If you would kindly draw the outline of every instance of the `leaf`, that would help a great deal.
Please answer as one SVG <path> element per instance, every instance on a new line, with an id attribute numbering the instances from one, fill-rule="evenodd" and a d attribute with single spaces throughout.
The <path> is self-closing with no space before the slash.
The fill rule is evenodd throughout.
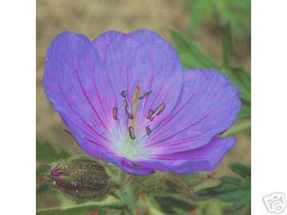
<path id="1" fill-rule="evenodd" d="M 203 52 L 201 50 L 196 43 L 193 42 L 189 40 L 180 33 L 176 31 L 171 31 L 171 35 L 175 44 L 175 46 L 179 54 L 179 55 L 186 54 L 184 55 L 189 55 L 189 57 L 193 63 L 192 67 L 197 67 L 199 66 L 205 68 L 217 68 L 217 66 L 210 57 Z M 182 62 L 185 67 L 187 67 L 186 62 Z"/>
<path id="2" fill-rule="evenodd" d="M 203 23 L 209 19 L 213 19 L 218 24 L 222 27 L 229 23 L 232 30 L 237 38 L 238 39 L 242 39 L 242 37 L 248 39 L 250 38 L 250 19 L 251 13 L 250 9 L 251 7 L 250 0 L 233 1 L 227 0 L 185 0 L 186 5 L 190 12 L 190 27 L 193 34 L 197 33 Z"/>
<path id="3" fill-rule="evenodd" d="M 222 135 L 224 137 L 231 136 L 242 132 L 243 131 L 247 130 L 251 128 L 251 120 L 249 119 L 244 119 L 246 120 L 241 120 L 234 125 L 229 129 Z"/>
<path id="4" fill-rule="evenodd" d="M 36 160 L 41 162 L 40 163 L 37 167 L 36 172 L 37 180 L 43 180 L 43 174 L 45 174 L 50 168 L 49 164 L 55 161 L 66 158 L 70 155 L 67 152 L 63 151 L 58 152 L 48 143 L 47 142 L 43 143 L 38 140 L 36 140 Z M 52 191 L 47 184 L 43 183 L 39 183 L 41 184 L 38 184 L 36 190 L 37 194 L 39 194 L 43 192 Z"/>
<path id="5" fill-rule="evenodd" d="M 92 212 L 96 213 L 96 211 L 100 214 L 102 215 L 107 214 L 105 209 L 123 209 L 124 207 L 120 204 L 117 202 L 109 202 L 105 201 L 107 202 L 90 202 L 79 204 L 74 205 L 60 208 L 61 207 L 50 208 L 37 210 L 37 215 L 86 215 L 88 211 L 89 212 Z"/>
<path id="6" fill-rule="evenodd" d="M 251 103 L 251 87 L 251 83 L 249 83 L 249 87 L 247 81 L 249 78 L 251 81 L 250 74 L 245 70 L 239 70 L 235 68 L 231 68 L 223 67 L 224 68 L 220 68 L 219 71 L 226 75 L 233 84 L 240 89 L 240 95 L 241 99 L 249 104 Z M 242 80 L 243 76 L 245 81 L 244 83 Z"/>
<path id="7" fill-rule="evenodd" d="M 67 152 L 62 150 L 58 152 L 47 142 L 41 142 L 38 140 L 36 140 L 36 157 L 37 161 L 51 162 L 66 158 L 70 157 L 69 156 L 69 154 Z"/>
<path id="8" fill-rule="evenodd" d="M 251 176 L 251 169 L 250 167 L 240 163 L 231 163 L 229 166 L 232 171 L 241 176 L 244 178 L 246 177 L 250 178 Z"/>
<path id="9" fill-rule="evenodd" d="M 238 210 L 244 207 L 250 207 L 251 203 L 251 174 L 250 167 L 242 164 L 236 163 L 232 163 L 234 164 L 230 164 L 230 168 L 244 178 L 240 178 L 231 176 L 224 176 L 220 178 L 221 183 L 219 185 L 212 187 L 203 189 L 196 192 L 196 194 L 200 200 L 207 200 L 213 198 L 219 199 L 219 200 L 232 203 L 231 210 Z"/>
<path id="10" fill-rule="evenodd" d="M 180 175 L 180 179 L 181 177 L 187 185 L 191 188 L 195 188 L 194 187 L 201 184 L 205 182 L 209 179 L 210 179 L 210 174 L 206 172 L 193 172 L 195 173 Z"/>
<path id="11" fill-rule="evenodd" d="M 195 215 L 224 215 L 225 213 L 223 211 L 226 206 L 225 205 L 229 203 L 223 203 L 217 200 L 209 200 L 211 201 L 200 202 L 199 201 L 198 206 L 196 210 L 195 211 Z"/>
<path id="12" fill-rule="evenodd" d="M 250 104 L 246 104 L 245 102 L 242 102 L 242 106 L 240 111 L 238 115 L 237 114 L 237 119 L 250 118 L 251 116 L 251 108 Z"/>
<path id="13" fill-rule="evenodd" d="M 191 204 L 187 201 L 173 196 L 154 196 L 154 199 L 159 207 L 163 213 L 168 215 L 183 214 L 183 212 L 190 212 L 190 211 L 195 209 L 196 208 L 195 205 Z"/>

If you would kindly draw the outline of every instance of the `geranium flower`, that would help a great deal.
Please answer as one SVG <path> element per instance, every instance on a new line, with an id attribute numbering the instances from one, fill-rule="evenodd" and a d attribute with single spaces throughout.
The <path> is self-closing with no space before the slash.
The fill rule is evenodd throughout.
<path id="1" fill-rule="evenodd" d="M 225 76 L 214 70 L 191 69 L 184 72 L 175 50 L 168 42 L 152 31 L 146 30 L 139 30 L 127 34 L 113 31 L 104 33 L 91 42 L 85 35 L 68 32 L 62 33 L 57 36 L 48 50 L 45 68 L 44 85 L 47 96 L 55 109 L 59 114 L 82 149 L 88 154 L 112 163 L 130 173 L 146 175 L 158 170 L 179 173 L 188 173 L 213 169 L 236 142 L 233 137 L 222 138 L 217 135 L 228 129 L 233 123 L 240 108 L 239 91 L 229 82 Z"/>

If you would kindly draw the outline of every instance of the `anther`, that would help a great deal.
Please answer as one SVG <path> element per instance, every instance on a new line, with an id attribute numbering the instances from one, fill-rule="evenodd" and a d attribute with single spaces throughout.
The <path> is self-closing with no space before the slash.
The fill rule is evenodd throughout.
<path id="1" fill-rule="evenodd" d="M 151 120 L 154 113 L 155 112 L 151 109 L 149 109 L 146 117 L 147 119 Z"/>
<path id="2" fill-rule="evenodd" d="M 134 119 L 134 115 L 128 112 L 127 113 L 127 114 L 129 118 L 130 119 Z"/>
<path id="3" fill-rule="evenodd" d="M 162 104 L 160 104 L 157 108 L 155 112 L 157 116 L 162 112 L 163 112 L 166 106 L 163 102 Z"/>
<path id="4" fill-rule="evenodd" d="M 144 98 L 149 96 L 152 92 L 153 91 L 147 91 L 149 92 L 145 92 L 139 99 L 139 100 L 144 99 Z"/>
<path id="5" fill-rule="evenodd" d="M 133 114 L 130 113 L 128 109 L 129 109 L 128 102 L 126 98 L 125 100 L 125 112 L 128 116 L 130 119 L 134 119 L 134 118 Z"/>
<path id="6" fill-rule="evenodd" d="M 121 96 L 125 98 L 127 97 L 127 91 L 123 90 L 122 92 L 121 90 Z"/>
<path id="7" fill-rule="evenodd" d="M 131 139 L 135 139 L 136 138 L 134 130 L 134 127 L 130 127 L 128 128 L 129 132 L 129 135 Z"/>
<path id="8" fill-rule="evenodd" d="M 114 120 L 118 120 L 117 119 L 118 108 L 116 107 L 114 107 L 112 111 L 112 113 Z"/>
<path id="9" fill-rule="evenodd" d="M 150 135 L 152 131 L 149 126 L 146 126 L 145 129 L 147 135 Z"/>

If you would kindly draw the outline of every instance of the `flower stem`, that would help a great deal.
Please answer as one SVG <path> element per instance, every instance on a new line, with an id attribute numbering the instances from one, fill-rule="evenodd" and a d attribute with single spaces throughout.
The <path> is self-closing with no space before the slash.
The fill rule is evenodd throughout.
<path id="1" fill-rule="evenodd" d="M 118 196 L 123 205 L 125 205 L 126 210 L 127 214 L 131 215 L 135 215 L 136 213 L 136 208 L 137 210 L 136 204 L 135 191 L 133 185 L 133 178 L 134 176 L 126 174 L 127 173 L 121 172 L 120 176 L 120 180 L 123 185 L 122 187 L 117 193 Z"/>
<path id="2" fill-rule="evenodd" d="M 70 210 L 71 211 L 78 209 L 85 208 L 89 208 L 93 207 L 98 208 L 105 208 L 116 209 L 120 209 L 124 208 L 124 205 L 117 201 L 118 202 L 113 202 L 106 200 L 107 201 L 95 202 L 88 202 L 80 204 L 71 205 L 63 207 L 54 207 L 42 209 L 37 210 L 37 215 L 46 214 L 54 214 L 66 211 L 68 214 Z"/>

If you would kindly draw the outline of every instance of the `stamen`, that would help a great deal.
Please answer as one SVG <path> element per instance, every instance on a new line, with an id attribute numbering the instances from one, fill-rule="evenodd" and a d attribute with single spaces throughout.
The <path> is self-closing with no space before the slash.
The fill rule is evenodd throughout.
<path id="1" fill-rule="evenodd" d="M 134 119 L 134 115 L 130 113 L 128 109 L 129 109 L 129 107 L 127 99 L 125 99 L 125 112 L 128 116 L 130 119 Z"/>
<path id="2" fill-rule="evenodd" d="M 147 114 L 146 118 L 150 120 L 151 120 L 154 113 L 155 112 L 151 109 L 149 109 L 147 113 Z"/>
<path id="3" fill-rule="evenodd" d="M 150 135 L 152 131 L 149 126 L 149 125 L 145 127 L 146 134 L 149 135 Z"/>
<path id="4" fill-rule="evenodd" d="M 144 99 L 144 98 L 149 96 L 152 92 L 153 91 L 147 91 L 149 92 L 145 92 L 139 99 L 139 100 Z"/>
<path id="5" fill-rule="evenodd" d="M 121 93 L 121 96 L 125 98 L 127 97 L 127 91 L 123 90 Z"/>
<path id="6" fill-rule="evenodd" d="M 155 112 L 156 116 L 160 115 L 160 112 L 161 114 L 164 110 L 166 106 L 163 102 L 162 104 L 160 104 L 157 108 Z"/>
<path id="7" fill-rule="evenodd" d="M 116 107 L 114 107 L 112 111 L 113 116 L 114 120 L 115 120 L 119 119 L 117 118 L 118 108 Z"/>
<path id="8" fill-rule="evenodd" d="M 129 135 L 131 139 L 135 139 L 136 138 L 134 130 L 134 127 L 130 127 L 128 128 L 129 130 Z"/>
<path id="9" fill-rule="evenodd" d="M 131 120 L 134 119 L 134 115 L 128 112 L 127 113 L 127 114 L 130 120 L 131 118 Z"/>

